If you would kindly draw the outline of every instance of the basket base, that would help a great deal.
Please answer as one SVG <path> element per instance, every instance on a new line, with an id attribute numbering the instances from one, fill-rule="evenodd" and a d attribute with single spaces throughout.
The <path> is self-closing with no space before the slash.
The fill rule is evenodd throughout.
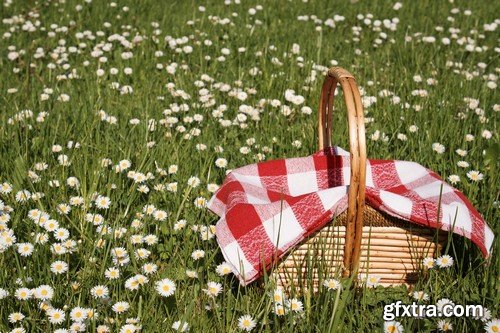
<path id="1" fill-rule="evenodd" d="M 360 277 L 373 277 L 376 285 L 389 286 L 398 286 L 403 284 L 410 286 L 416 283 L 422 272 L 422 259 L 429 257 L 433 257 L 440 252 L 448 238 L 448 233 L 438 230 L 416 226 L 408 222 L 391 217 L 381 213 L 366 205 L 364 219 L 363 236 L 358 273 Z M 341 276 L 343 265 L 343 253 L 345 241 L 345 226 L 346 214 L 344 213 L 317 232 L 306 239 L 277 264 L 270 274 L 271 280 L 276 281 L 276 285 L 285 289 L 298 291 L 306 289 L 317 292 L 324 279 L 334 278 Z"/>

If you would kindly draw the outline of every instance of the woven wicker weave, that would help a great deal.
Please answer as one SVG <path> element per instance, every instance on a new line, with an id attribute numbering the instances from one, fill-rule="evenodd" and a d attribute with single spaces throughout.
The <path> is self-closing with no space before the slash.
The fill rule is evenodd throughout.
<path id="1" fill-rule="evenodd" d="M 334 93 L 337 83 L 341 84 L 347 108 L 350 141 L 351 175 L 348 197 L 348 210 L 314 234 L 310 236 L 294 249 L 276 265 L 271 274 L 277 285 L 290 289 L 294 288 L 299 290 L 306 288 L 316 290 L 323 279 L 340 275 L 347 277 L 356 272 L 364 276 L 368 274 L 380 277 L 380 284 L 385 286 L 416 283 L 423 258 L 432 257 L 441 249 L 448 236 L 444 231 L 439 233 L 434 229 L 420 227 L 403 220 L 395 218 L 365 205 L 366 148 L 363 110 L 360 95 L 353 76 L 342 68 L 335 67 L 330 69 L 323 85 L 320 102 L 319 123 L 319 148 L 331 147 L 332 118 Z"/>

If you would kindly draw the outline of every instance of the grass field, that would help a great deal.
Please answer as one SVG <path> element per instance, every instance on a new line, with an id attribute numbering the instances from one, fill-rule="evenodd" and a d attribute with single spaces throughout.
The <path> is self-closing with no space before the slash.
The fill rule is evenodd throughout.
<path id="1" fill-rule="evenodd" d="M 192 332 L 233 332 L 249 329 L 259 332 L 361 332 L 378 331 L 433 332 L 450 328 L 455 332 L 498 332 L 500 263 L 496 241 L 489 266 L 472 242 L 456 236 L 446 249 L 454 261 L 452 267 L 435 269 L 415 286 L 416 296 L 404 287 L 350 289 L 342 279 L 343 289 L 322 288 L 318 295 L 291 295 L 283 314 L 276 313 L 272 285 L 255 283 L 243 289 L 233 275 L 228 273 L 212 230 L 218 218 L 204 207 L 229 170 L 258 161 L 309 155 L 317 150 L 317 106 L 324 73 L 329 66 L 339 65 L 354 73 L 364 95 L 368 157 L 415 161 L 439 173 L 468 197 L 498 235 L 500 190 L 498 114 L 500 109 L 497 84 L 499 69 L 498 30 L 500 7 L 499 1 L 411 1 L 399 3 L 387 1 L 176 1 L 128 0 L 112 2 L 97 0 L 23 1 L 4 0 L 1 6 L 0 49 L 0 332 L 164 332 L 187 329 Z M 484 318 L 396 318 L 391 329 L 382 317 L 384 305 L 400 300 L 407 305 L 417 299 L 422 304 L 434 304 L 445 298 L 457 304 L 481 304 L 489 310 Z M 338 102 L 334 138 L 335 145 L 348 147 L 345 107 Z M 284 97 L 288 89 L 295 90 L 295 98 Z"/>

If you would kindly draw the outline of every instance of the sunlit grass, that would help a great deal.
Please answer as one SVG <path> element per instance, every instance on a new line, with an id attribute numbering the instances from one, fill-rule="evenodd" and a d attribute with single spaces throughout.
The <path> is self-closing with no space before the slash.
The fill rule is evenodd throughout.
<path id="1" fill-rule="evenodd" d="M 498 2 L 408 1 L 397 10 L 386 1 L 308 1 L 266 1 L 226 5 L 221 1 L 122 1 L 115 3 L 96 1 L 66 1 L 4 1 L 1 8 L 0 71 L 0 183 L 10 184 L 0 191 L 1 230 L 12 229 L 18 243 L 33 243 L 33 253 L 24 257 L 13 244 L 0 253 L 0 287 L 11 294 L 0 301 L 0 330 L 6 332 L 20 326 L 29 332 L 47 332 L 72 326 L 70 312 L 76 307 L 95 310 L 93 318 L 84 321 L 89 332 L 104 324 L 114 333 L 128 323 L 142 327 L 143 332 L 166 332 L 186 321 L 191 331 L 238 332 L 240 317 L 250 315 L 255 322 L 254 331 L 312 332 L 317 331 L 381 331 L 383 305 L 398 300 L 411 304 L 412 296 L 405 287 L 352 289 L 347 279 L 340 291 L 321 289 L 318 295 L 295 295 L 303 304 L 303 311 L 274 315 L 273 286 L 257 282 L 243 289 L 232 274 L 220 276 L 215 269 L 223 260 L 211 229 L 218 217 L 195 205 L 196 198 L 209 199 L 217 185 L 221 185 L 228 170 L 261 160 L 310 155 L 317 150 L 316 115 L 324 69 L 336 64 L 353 72 L 364 94 L 368 157 L 415 161 L 435 171 L 448 181 L 460 179 L 453 185 L 463 192 L 498 233 L 499 165 L 497 76 L 498 68 Z M 456 260 L 452 268 L 434 270 L 414 288 L 430 295 L 429 305 L 445 297 L 458 304 L 483 304 L 498 318 L 498 257 L 494 248 L 491 265 L 486 265 L 478 249 L 465 239 L 456 236 L 446 251 Z M 33 288 L 49 284 L 55 292 L 49 306 L 66 311 L 62 324 L 51 324 L 48 312 L 40 308 L 40 300 L 20 300 L 13 295 L 20 287 Z M 67 240 L 57 241 L 54 234 L 27 216 L 34 208 L 47 213 L 69 232 Z M 339 98 L 334 119 L 334 144 L 348 148 L 345 108 Z M 437 330 L 437 319 L 401 319 L 406 332 Z M 450 318 L 454 332 L 481 331 L 485 324 L 480 320 Z M 168 278 L 177 286 L 173 295 L 163 297 L 157 292 L 155 282 Z M 126 287 L 127 280 L 141 274 L 149 279 L 133 291 Z M 222 292 L 213 298 L 205 292 L 208 282 L 222 283 Z M 54 254 L 51 245 L 69 240 L 70 253 Z M 68 264 L 68 271 L 56 275 L 50 266 L 57 259 Z M 101 284 L 109 289 L 109 297 L 95 298 L 90 291 Z M 285 90 L 292 89 L 305 100 L 301 103 L 285 100 Z M 36 196 L 24 202 L 16 200 L 16 193 L 25 189 Z M 118 302 L 128 302 L 130 308 L 122 315 L 111 309 Z M 110 199 L 110 208 L 97 208 L 97 194 Z M 127 254 L 123 267 L 116 259 L 116 248 L 124 248 Z M 147 212 L 147 205 L 168 213 L 165 219 Z M 118 265 L 121 276 L 112 280 L 106 270 Z M 476 182 L 466 174 L 475 169 L 484 177 Z M 8 316 L 20 311 L 26 318 L 14 323 Z M 146 275 L 143 265 L 149 263 L 157 266 L 156 271 Z M 124 159 L 130 162 L 130 168 L 115 169 Z M 187 184 L 192 176 L 200 179 L 198 187 Z M 194 260 L 193 251 L 204 250 L 204 257 Z M 217 158 L 227 159 L 227 167 L 216 166 Z M 433 143 L 443 144 L 444 152 L 433 151 Z M 67 178 L 76 177 L 80 185 L 71 187 Z M 62 203 L 72 207 L 67 214 L 60 213 Z M 82 205 L 71 204 L 72 197 L 77 197 L 83 201 Z M 101 223 L 87 214 L 101 214 Z"/>

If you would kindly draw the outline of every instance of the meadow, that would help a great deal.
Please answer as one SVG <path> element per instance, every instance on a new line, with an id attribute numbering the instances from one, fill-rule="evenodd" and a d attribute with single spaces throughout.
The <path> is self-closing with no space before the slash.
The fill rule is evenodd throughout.
<path id="1" fill-rule="evenodd" d="M 257 1 L 91 0 L 23 1 L 3 0 L 0 6 L 0 248 L 0 332 L 241 332 L 403 332 L 499 332 L 499 241 L 488 263 L 470 241 L 456 235 L 444 250 L 453 260 L 451 267 L 435 267 L 409 291 L 405 286 L 348 288 L 352 281 L 331 276 L 317 294 L 282 295 L 269 281 L 241 287 L 223 260 L 213 230 L 218 219 L 205 206 L 231 169 L 260 161 L 310 155 L 317 150 L 317 107 L 324 75 L 330 66 L 341 66 L 353 73 L 363 94 L 369 158 L 415 161 L 435 171 L 469 198 L 498 236 L 500 179 L 498 173 L 500 149 L 498 126 L 500 103 L 498 92 L 500 1 L 331 1 L 307 0 Z M 482 318 L 397 318 L 389 323 L 382 318 L 384 305 L 398 300 L 426 304 L 480 304 L 488 309 Z M 348 148 L 346 108 L 337 100 L 333 143 Z"/>

